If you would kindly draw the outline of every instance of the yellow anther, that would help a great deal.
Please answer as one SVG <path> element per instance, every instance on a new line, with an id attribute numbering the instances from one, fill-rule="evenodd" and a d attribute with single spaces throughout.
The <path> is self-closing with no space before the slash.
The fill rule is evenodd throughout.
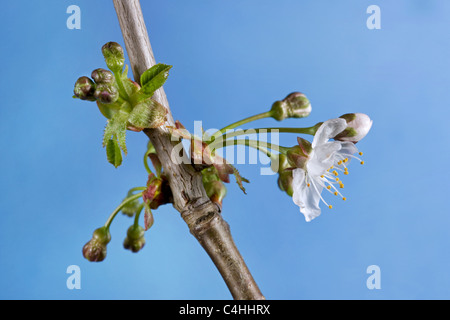
<path id="1" fill-rule="evenodd" d="M 339 181 L 341 179 L 337 178 L 336 177 L 336 181 Z"/>
<path id="2" fill-rule="evenodd" d="M 310 185 L 311 184 L 307 183 L 307 187 L 310 187 Z"/>
<path id="3" fill-rule="evenodd" d="M 327 189 L 330 190 L 331 188 L 330 184 L 329 186 L 328 184 Z"/>
<path id="4" fill-rule="evenodd" d="M 348 162 L 348 158 L 346 158 L 342 161 L 344 161 L 344 163 Z"/>
<path id="5" fill-rule="evenodd" d="M 364 161 L 361 161 L 361 165 L 365 164 L 364 163 Z"/>
<path id="6" fill-rule="evenodd" d="M 338 176 L 338 172 L 335 170 L 334 169 L 333 174 L 336 176 Z"/>
<path id="7" fill-rule="evenodd" d="M 344 184 L 342 183 L 340 183 L 340 188 L 344 188 Z"/>
<path id="8" fill-rule="evenodd" d="M 345 171 L 344 174 L 347 175 L 350 173 L 347 171 Z"/>
<path id="9" fill-rule="evenodd" d="M 329 205 L 329 208 L 332 209 L 332 205 Z"/>
<path id="10" fill-rule="evenodd" d="M 345 197 L 343 197 L 343 200 L 346 201 L 348 199 Z"/>
<path id="11" fill-rule="evenodd" d="M 359 152 L 359 155 L 362 156 L 363 154 L 363 152 Z"/>
<path id="12" fill-rule="evenodd" d="M 334 192 L 334 195 L 337 196 L 338 194 L 338 192 Z"/>
<path id="13" fill-rule="evenodd" d="M 324 178 L 324 175 L 319 176 L 322 178 Z"/>
<path id="14" fill-rule="evenodd" d="M 338 165 L 341 165 L 342 163 L 341 159 L 339 162 L 338 160 Z"/>

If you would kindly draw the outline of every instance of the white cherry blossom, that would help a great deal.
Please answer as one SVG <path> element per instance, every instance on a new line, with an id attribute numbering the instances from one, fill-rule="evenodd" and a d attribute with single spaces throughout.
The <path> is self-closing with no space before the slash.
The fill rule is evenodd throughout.
<path id="1" fill-rule="evenodd" d="M 312 150 L 310 153 L 304 169 L 296 167 L 293 171 L 293 201 L 298 206 L 308 222 L 320 215 L 321 211 L 319 205 L 321 200 L 327 207 L 332 208 L 323 198 L 321 194 L 324 189 L 337 196 L 340 196 L 343 200 L 347 199 L 337 190 L 344 187 L 343 183 L 338 176 L 340 172 L 346 175 L 348 172 L 347 165 L 350 158 L 356 158 L 363 164 L 364 162 L 352 155 L 359 152 L 354 143 L 347 141 L 329 141 L 347 127 L 347 121 L 341 118 L 327 120 L 320 126 L 315 135 L 312 144 Z"/>

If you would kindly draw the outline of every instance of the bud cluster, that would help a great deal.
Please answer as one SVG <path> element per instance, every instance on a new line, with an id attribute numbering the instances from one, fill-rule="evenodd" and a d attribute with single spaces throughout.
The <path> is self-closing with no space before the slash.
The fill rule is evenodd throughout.
<path id="1" fill-rule="evenodd" d="M 113 74 L 109 71 L 104 69 L 98 68 L 93 71 L 91 75 L 93 81 L 89 78 L 85 76 L 81 77 L 77 80 L 75 84 L 74 91 L 75 96 L 83 100 L 93 101 L 97 101 L 103 104 L 109 104 L 113 103 L 117 101 L 119 97 L 119 93 L 115 79 Z"/>

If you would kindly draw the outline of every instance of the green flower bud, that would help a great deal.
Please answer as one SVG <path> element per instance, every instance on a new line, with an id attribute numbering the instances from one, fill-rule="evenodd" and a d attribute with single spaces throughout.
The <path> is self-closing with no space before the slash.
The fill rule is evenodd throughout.
<path id="1" fill-rule="evenodd" d="M 139 226 L 131 225 L 133 226 L 130 226 L 127 232 L 127 236 L 124 241 L 123 245 L 125 249 L 130 250 L 133 252 L 137 252 L 141 250 L 144 246 L 145 244 L 145 240 L 144 236 L 145 232 L 143 227 Z"/>
<path id="2" fill-rule="evenodd" d="M 278 185 L 281 190 L 285 192 L 290 196 L 292 197 L 293 193 L 293 185 L 292 187 L 293 177 L 292 170 L 282 170 L 284 171 L 280 171 L 278 179 Z"/>
<path id="3" fill-rule="evenodd" d="M 287 118 L 301 118 L 306 117 L 310 114 L 311 110 L 311 106 L 310 102 L 306 96 L 302 93 L 298 92 L 290 93 L 286 98 L 281 101 L 276 101 L 272 106 L 270 111 L 271 117 L 279 121 L 281 121 Z"/>
<path id="4" fill-rule="evenodd" d="M 306 164 L 309 158 L 309 154 L 311 153 L 312 149 L 311 143 L 308 141 L 302 138 L 298 137 L 297 139 L 298 141 L 298 145 L 292 147 L 286 152 L 287 159 L 291 167 L 295 168 L 299 168 L 306 169 Z"/>
<path id="5" fill-rule="evenodd" d="M 222 207 L 222 202 L 225 197 L 227 193 L 227 189 L 225 185 L 222 181 L 218 180 L 216 181 L 212 181 L 208 183 L 204 184 L 205 190 L 207 194 L 211 201 L 217 204 L 221 207 Z"/>
<path id="6" fill-rule="evenodd" d="M 282 153 L 281 152 L 278 156 L 278 161 L 272 161 L 271 164 L 271 168 L 273 172 L 278 173 L 286 169 L 291 167 L 291 165 L 290 165 L 286 155 Z"/>
<path id="7" fill-rule="evenodd" d="M 98 84 L 94 93 L 94 97 L 101 103 L 105 104 L 109 104 L 113 103 L 118 100 L 119 96 L 119 93 L 117 89 L 114 85 L 105 83 L 102 83 Z"/>
<path id="8" fill-rule="evenodd" d="M 104 260 L 106 256 L 107 250 L 107 244 L 110 242 L 111 238 L 109 231 L 106 227 L 101 227 L 94 231 L 92 239 L 84 245 L 82 252 L 84 257 L 88 260 L 92 262 L 99 262 Z"/>
<path id="9" fill-rule="evenodd" d="M 89 78 L 85 76 L 79 78 L 78 79 L 75 84 L 74 89 L 74 95 L 82 100 L 95 101 L 94 93 L 96 89 L 96 86 L 94 82 Z"/>
<path id="10" fill-rule="evenodd" d="M 209 167 L 202 170 L 202 181 L 207 195 L 211 201 L 217 204 L 222 208 L 222 202 L 225 197 L 227 193 L 227 190 L 225 185 L 221 179 L 219 174 L 215 167 Z"/>
<path id="11" fill-rule="evenodd" d="M 140 204 L 138 199 L 135 200 L 130 202 L 128 202 L 121 210 L 123 214 L 129 216 L 127 217 L 132 217 L 136 214 L 140 207 Z M 131 195 L 130 193 L 127 195 Z"/>
<path id="12" fill-rule="evenodd" d="M 110 71 L 100 68 L 96 69 L 91 73 L 92 80 L 93 79 L 97 84 L 104 83 L 113 83 L 115 80 L 114 76 Z"/>
<path id="13" fill-rule="evenodd" d="M 115 73 L 117 72 L 121 72 L 123 68 L 125 59 L 124 56 L 124 52 L 122 48 L 118 43 L 114 42 L 107 42 L 102 48 L 102 52 L 105 59 L 105 61 L 109 69 Z"/>

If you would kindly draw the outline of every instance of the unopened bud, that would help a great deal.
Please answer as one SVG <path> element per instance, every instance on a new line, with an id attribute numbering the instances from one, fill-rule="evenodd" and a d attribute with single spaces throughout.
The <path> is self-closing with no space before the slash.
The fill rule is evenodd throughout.
<path id="1" fill-rule="evenodd" d="M 88 260 L 92 262 L 99 262 L 104 260 L 106 256 L 107 252 L 107 244 L 110 242 L 111 238 L 109 231 L 106 227 L 101 227 L 94 231 L 92 239 L 84 245 L 82 252 L 84 257 Z"/>
<path id="2" fill-rule="evenodd" d="M 278 173 L 286 169 L 291 167 L 291 165 L 290 165 L 286 155 L 282 153 L 281 152 L 278 156 L 278 157 L 277 161 L 272 161 L 271 164 L 271 168 L 273 172 Z"/>
<path id="3" fill-rule="evenodd" d="M 98 84 L 95 91 L 94 96 L 99 102 L 105 104 L 109 104 L 113 103 L 118 100 L 119 96 L 119 93 L 117 89 L 114 85 L 105 83 L 102 83 Z"/>
<path id="4" fill-rule="evenodd" d="M 105 60 L 106 63 L 109 69 L 115 73 L 116 72 L 121 72 L 123 68 L 125 59 L 124 58 L 124 53 L 122 48 L 118 43 L 114 42 L 107 42 L 102 48 L 102 52 L 104 56 Z"/>
<path id="5" fill-rule="evenodd" d="M 279 188 L 290 196 L 292 197 L 293 193 L 293 185 L 292 187 L 293 177 L 292 170 L 285 170 L 280 172 L 279 171 L 278 184 Z"/>
<path id="6" fill-rule="evenodd" d="M 144 236 L 145 232 L 143 227 L 139 226 L 131 225 L 133 226 L 130 226 L 127 232 L 127 236 L 124 241 L 123 245 L 125 249 L 130 250 L 133 252 L 137 252 L 141 250 L 144 246 L 145 244 L 145 240 Z"/>
<path id="7" fill-rule="evenodd" d="M 93 79 L 97 84 L 104 83 L 113 83 L 115 79 L 114 80 L 114 76 L 110 71 L 100 68 L 96 69 L 91 73 L 92 80 Z"/>
<path id="8" fill-rule="evenodd" d="M 298 141 L 298 145 L 292 147 L 286 152 L 287 159 L 291 167 L 296 168 L 306 169 L 306 164 L 309 158 L 309 156 L 312 150 L 312 147 L 310 142 L 302 138 L 298 137 L 297 139 Z"/>
<path id="9" fill-rule="evenodd" d="M 78 79 L 75 84 L 74 89 L 74 95 L 82 100 L 95 101 L 94 93 L 96 89 L 96 86 L 94 82 L 89 78 L 85 76 L 79 78 Z"/>
<path id="10" fill-rule="evenodd" d="M 207 194 L 211 201 L 217 204 L 221 207 L 222 207 L 222 202 L 225 197 L 227 193 L 227 190 L 225 185 L 222 181 L 218 180 L 216 181 L 212 181 L 204 184 L 205 190 Z"/>
<path id="11" fill-rule="evenodd" d="M 312 108 L 309 100 L 303 93 L 297 92 L 289 94 L 286 98 L 281 101 L 276 101 L 272 106 L 271 111 L 271 117 L 279 121 L 281 121 L 287 118 L 300 118 L 307 117 L 310 113 Z"/>
<path id="12" fill-rule="evenodd" d="M 361 113 L 352 113 L 348 114 L 345 114 L 340 117 L 346 120 L 347 124 L 347 128 L 343 131 L 334 137 L 335 140 L 344 141 L 349 141 L 355 143 L 359 141 L 365 137 L 371 128 L 373 122 L 368 115 Z"/>

